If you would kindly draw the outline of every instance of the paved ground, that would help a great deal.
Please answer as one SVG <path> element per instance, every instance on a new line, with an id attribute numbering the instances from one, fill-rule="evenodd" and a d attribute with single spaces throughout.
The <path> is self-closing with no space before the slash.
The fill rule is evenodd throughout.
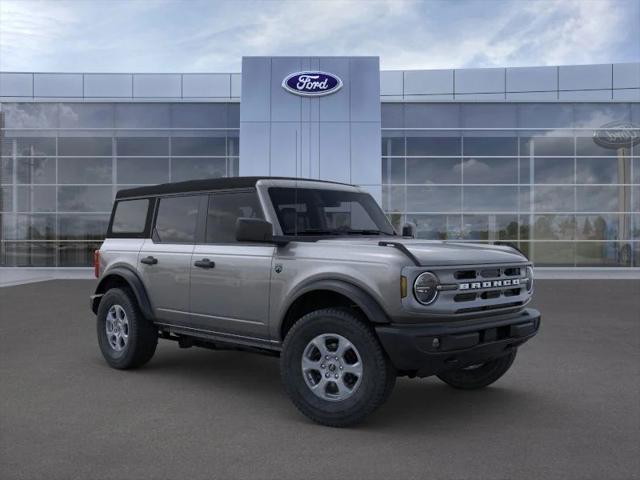
<path id="1" fill-rule="evenodd" d="M 545 313 L 542 333 L 522 349 L 512 370 L 498 384 L 480 392 L 458 392 L 433 379 L 400 380 L 388 403 L 365 424 L 357 428 L 339 430 L 315 426 L 299 414 L 289 402 L 280 385 L 276 359 L 249 354 L 178 349 L 174 343 L 163 343 L 147 368 L 129 372 L 112 371 L 102 360 L 95 341 L 94 322 L 86 304 L 91 281 L 68 280 L 0 288 L 0 479 L 272 478 L 499 479 L 640 479 L 640 281 L 538 281 L 536 305 Z"/>

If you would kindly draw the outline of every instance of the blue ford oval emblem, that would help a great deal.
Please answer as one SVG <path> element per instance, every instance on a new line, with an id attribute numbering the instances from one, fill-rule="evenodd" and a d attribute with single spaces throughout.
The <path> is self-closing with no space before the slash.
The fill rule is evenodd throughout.
<path id="1" fill-rule="evenodd" d="M 297 72 L 289 75 L 282 81 L 282 87 L 291 93 L 303 96 L 321 96 L 333 93 L 339 90 L 342 86 L 342 80 L 337 76 L 330 73 L 318 71 L 305 71 L 303 72 Z"/>
<path id="2" fill-rule="evenodd" d="M 615 149 L 623 147 L 629 148 L 633 145 L 638 145 L 640 142 L 640 126 L 627 122 L 616 121 L 604 125 L 594 132 L 593 137 L 594 142 L 604 148 Z"/>

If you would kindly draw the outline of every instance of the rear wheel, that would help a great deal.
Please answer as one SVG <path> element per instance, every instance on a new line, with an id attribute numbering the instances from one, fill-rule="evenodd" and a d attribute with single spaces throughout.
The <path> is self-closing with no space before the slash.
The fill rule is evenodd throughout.
<path id="1" fill-rule="evenodd" d="M 362 420 L 382 404 L 389 395 L 395 383 L 396 374 L 370 327 L 349 310 L 328 308 L 312 312 L 306 315 L 295 324 L 286 336 L 281 357 L 281 373 L 286 391 L 298 409 L 309 418 L 320 424 L 337 427 L 352 425 Z"/>
<path id="2" fill-rule="evenodd" d="M 97 316 L 97 326 L 98 342 L 103 356 L 109 365 L 118 369 L 127 369 L 139 367 L 147 363 L 153 356 L 157 347 L 158 337 L 157 327 L 143 316 L 138 307 L 135 298 L 128 289 L 113 288 L 107 291 L 102 298 L 99 305 Z"/>
<path id="3" fill-rule="evenodd" d="M 508 371 L 515 359 L 517 350 L 513 349 L 510 353 L 501 357 L 482 363 L 455 370 L 450 371 L 439 374 L 438 378 L 452 387 L 459 389 L 471 390 L 483 388 L 493 383 L 503 376 Z"/>

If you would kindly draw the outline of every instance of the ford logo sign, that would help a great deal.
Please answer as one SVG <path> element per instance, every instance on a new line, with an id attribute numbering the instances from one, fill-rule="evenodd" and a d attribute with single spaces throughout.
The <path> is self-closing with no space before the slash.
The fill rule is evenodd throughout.
<path id="1" fill-rule="evenodd" d="M 604 148 L 615 149 L 640 144 L 640 126 L 627 122 L 611 122 L 603 126 L 594 132 L 593 137 L 594 142 Z"/>
<path id="2" fill-rule="evenodd" d="M 337 76 L 330 73 L 318 71 L 304 71 L 294 73 L 287 76 L 282 83 L 282 87 L 291 93 L 302 96 L 307 96 L 311 97 L 327 95 L 338 91 L 343 85 L 342 80 Z"/>

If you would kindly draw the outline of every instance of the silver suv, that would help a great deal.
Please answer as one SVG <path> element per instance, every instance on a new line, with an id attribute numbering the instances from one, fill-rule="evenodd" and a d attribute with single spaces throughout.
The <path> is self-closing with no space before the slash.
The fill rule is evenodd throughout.
<path id="1" fill-rule="evenodd" d="M 166 184 L 120 191 L 116 198 L 105 242 L 95 256 L 95 269 L 99 282 L 90 304 L 96 316 L 99 347 L 109 365 L 122 370 L 141 366 L 152 358 L 159 338 L 176 341 L 182 347 L 244 350 L 279 355 L 283 383 L 294 405 L 312 420 L 332 427 L 357 423 L 380 406 L 391 393 L 397 376 L 422 377 L 434 375 L 455 388 L 478 389 L 497 381 L 512 365 L 518 347 L 538 333 L 540 313 L 525 307 L 533 294 L 532 266 L 525 256 L 510 246 L 415 240 L 410 235 L 410 225 L 398 236 L 375 200 L 364 190 L 352 185 L 301 179 L 241 177 Z"/>

